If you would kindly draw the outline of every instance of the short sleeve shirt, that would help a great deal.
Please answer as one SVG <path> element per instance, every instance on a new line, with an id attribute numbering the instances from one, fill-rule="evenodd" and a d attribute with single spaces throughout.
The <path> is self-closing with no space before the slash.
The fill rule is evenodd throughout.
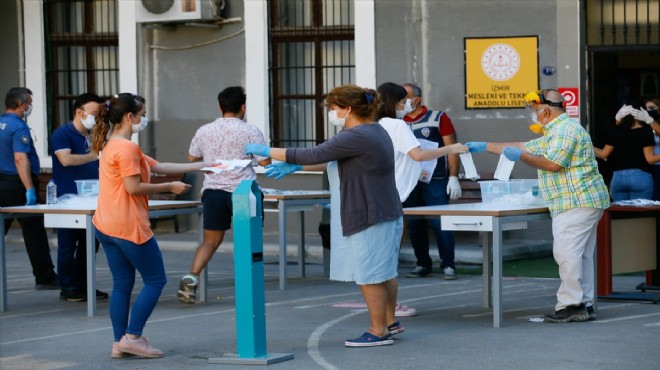
<path id="1" fill-rule="evenodd" d="M 598 170 L 591 140 L 588 134 L 578 122 L 564 113 L 546 125 L 543 136 L 525 143 L 525 148 L 534 155 L 541 155 L 563 168 L 556 172 L 538 169 L 539 181 L 539 188 L 553 217 L 563 211 L 574 208 L 607 208 L 609 204 L 609 195 L 603 179 Z"/>
<path id="2" fill-rule="evenodd" d="M 91 150 L 91 138 L 82 134 L 77 130 L 72 121 L 56 129 L 51 136 L 51 145 L 53 165 L 53 180 L 57 186 L 58 196 L 66 194 L 77 194 L 77 187 L 74 180 L 99 179 L 99 164 L 98 160 L 75 166 L 63 166 L 56 154 L 58 151 L 67 150 L 72 154 L 77 155 L 88 154 Z"/>
<path id="3" fill-rule="evenodd" d="M 421 169 L 420 163 L 412 159 L 408 154 L 411 150 L 421 145 L 408 126 L 403 120 L 390 118 L 382 118 L 379 123 L 387 132 L 394 146 L 394 161 L 396 186 L 401 202 L 404 202 L 417 184 Z"/>
<path id="4" fill-rule="evenodd" d="M 647 172 L 651 172 L 651 165 L 647 162 L 643 151 L 644 147 L 654 147 L 655 144 L 653 132 L 647 124 L 641 127 L 631 129 L 618 126 L 611 132 L 605 144 L 611 145 L 614 149 L 613 153 L 608 159 L 612 170 L 616 171 L 628 169 L 639 169 Z"/>
<path id="5" fill-rule="evenodd" d="M 249 143 L 255 143 L 266 144 L 263 134 L 256 126 L 237 118 L 219 118 L 212 122 L 204 125 L 198 129 L 191 142 L 189 150 L 190 155 L 199 158 L 206 162 L 214 162 L 218 160 L 229 160 L 252 159 L 252 157 L 244 154 L 245 146 Z M 233 192 L 242 180 L 256 180 L 256 173 L 251 165 L 243 168 L 224 171 L 218 174 L 205 174 L 202 190 L 211 189 L 216 189 Z M 265 160 L 265 157 L 257 157 L 256 160 Z M 252 165 L 257 165 L 255 160 Z"/>
<path id="6" fill-rule="evenodd" d="M 17 115 L 12 113 L 5 113 L 0 116 L 0 173 L 11 175 L 19 175 L 14 160 L 14 153 L 26 153 L 28 157 L 30 165 L 30 170 L 33 175 L 38 175 L 40 170 L 40 163 L 30 132 L 30 130 L 26 122 Z"/>
<path id="7" fill-rule="evenodd" d="M 97 229 L 106 235 L 130 241 L 139 245 L 143 244 L 153 237 L 153 233 L 150 227 L 148 212 L 148 195 L 139 195 L 129 194 L 124 186 L 123 178 L 139 174 L 141 182 L 150 183 L 151 170 L 158 162 L 143 153 L 137 144 L 125 139 L 116 138 L 109 141 L 100 155 L 99 172 L 99 192 L 97 209 L 93 218 L 93 222 Z"/>

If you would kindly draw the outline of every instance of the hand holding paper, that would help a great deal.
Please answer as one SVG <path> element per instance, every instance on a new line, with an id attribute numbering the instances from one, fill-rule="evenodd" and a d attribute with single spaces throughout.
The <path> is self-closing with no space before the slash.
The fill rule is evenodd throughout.
<path id="1" fill-rule="evenodd" d="M 521 149 L 514 147 L 506 147 L 503 149 L 503 153 L 506 157 L 508 159 L 512 161 L 516 161 L 520 160 L 521 153 L 522 153 Z"/>
<path id="2" fill-rule="evenodd" d="M 468 142 L 464 144 L 469 148 L 469 152 L 474 153 L 486 152 L 487 143 L 485 142 Z"/>

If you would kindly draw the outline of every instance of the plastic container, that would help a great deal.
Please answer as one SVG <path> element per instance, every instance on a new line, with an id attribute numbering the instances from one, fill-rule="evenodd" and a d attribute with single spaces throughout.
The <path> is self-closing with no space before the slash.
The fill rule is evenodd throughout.
<path id="1" fill-rule="evenodd" d="M 52 178 L 47 185 L 46 192 L 46 204 L 50 205 L 52 204 L 56 204 L 57 202 L 57 186 Z"/>
<path id="2" fill-rule="evenodd" d="M 492 181 L 481 181 L 480 184 L 482 200 L 483 203 L 493 203 L 507 205 L 525 206 L 526 205 L 535 205 L 544 206 L 545 203 L 539 191 L 537 179 L 513 179 L 508 181 L 502 181 L 498 180 Z"/>
<path id="3" fill-rule="evenodd" d="M 99 191 L 99 180 L 93 179 L 87 180 L 75 180 L 77 188 L 77 192 L 79 196 L 94 196 L 98 195 Z"/>

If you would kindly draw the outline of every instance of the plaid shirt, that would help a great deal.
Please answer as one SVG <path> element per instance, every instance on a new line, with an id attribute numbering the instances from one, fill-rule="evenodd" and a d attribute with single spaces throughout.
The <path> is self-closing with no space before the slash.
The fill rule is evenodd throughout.
<path id="1" fill-rule="evenodd" d="M 534 155 L 542 155 L 547 159 L 561 166 L 561 170 L 554 172 L 538 169 L 539 183 L 539 188 L 553 217 L 563 211 L 575 208 L 607 208 L 609 204 L 609 194 L 602 177 L 598 171 L 592 144 L 590 137 L 577 120 L 571 118 L 565 113 L 544 126 L 544 136 L 526 143 L 525 148 Z"/>

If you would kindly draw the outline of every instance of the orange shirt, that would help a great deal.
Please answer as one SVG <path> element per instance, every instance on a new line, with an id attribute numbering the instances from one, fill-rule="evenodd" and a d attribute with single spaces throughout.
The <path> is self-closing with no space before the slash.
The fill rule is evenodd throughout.
<path id="1" fill-rule="evenodd" d="M 93 222 L 97 229 L 106 235 L 127 240 L 137 244 L 142 244 L 149 240 L 154 235 L 150 227 L 148 212 L 148 195 L 130 195 L 124 187 L 123 178 L 129 176 L 140 175 L 141 182 L 150 182 L 151 170 L 158 162 L 152 158 L 142 153 L 138 145 L 129 140 L 118 138 L 112 138 L 103 149 L 99 162 L 99 188 L 98 203 Z"/>

